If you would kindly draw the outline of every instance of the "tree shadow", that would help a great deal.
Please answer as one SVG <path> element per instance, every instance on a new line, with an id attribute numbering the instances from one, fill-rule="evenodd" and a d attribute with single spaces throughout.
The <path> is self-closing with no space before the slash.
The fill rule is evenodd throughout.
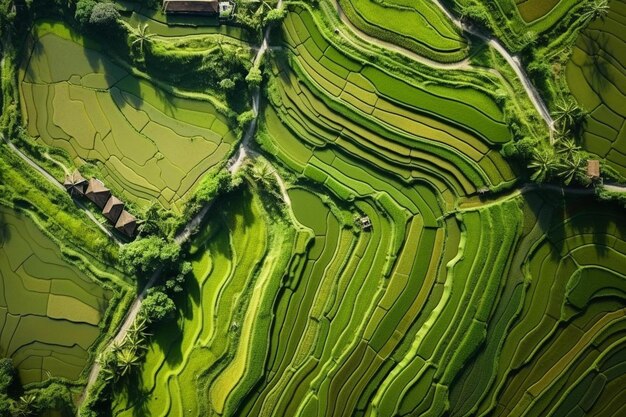
<path id="1" fill-rule="evenodd" d="M 128 398 L 128 403 L 132 411 L 132 415 L 136 417 L 147 417 L 151 415 L 148 406 L 148 402 L 152 393 L 144 388 L 143 374 L 138 370 L 136 370 L 128 376 L 122 388 L 125 392 Z"/>
<path id="2" fill-rule="evenodd" d="M 610 85 L 614 82 L 609 70 L 611 65 L 607 57 L 611 52 L 607 51 L 608 41 L 608 37 L 606 33 L 602 32 L 588 32 L 581 36 L 583 44 L 581 48 L 587 54 L 588 58 L 582 66 L 584 70 L 587 69 L 591 77 L 591 84 L 596 93 L 601 94 Z"/>
<path id="3" fill-rule="evenodd" d="M 4 207 L 0 206 L 0 248 L 2 248 L 6 242 L 7 244 L 11 238 L 11 234 L 9 226 L 8 221 L 4 212 Z"/>

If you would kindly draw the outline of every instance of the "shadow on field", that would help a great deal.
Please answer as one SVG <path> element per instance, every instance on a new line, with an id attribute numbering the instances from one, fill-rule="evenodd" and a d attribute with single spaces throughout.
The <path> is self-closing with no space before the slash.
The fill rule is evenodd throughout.
<path id="1" fill-rule="evenodd" d="M 608 51 L 608 37 L 606 33 L 602 32 L 587 32 L 581 37 L 583 44 L 581 48 L 589 57 L 583 65 L 583 69 L 591 75 L 591 83 L 592 87 L 597 94 L 601 94 L 610 85 L 614 82 L 614 78 L 611 76 L 610 69 L 611 64 L 607 58 L 608 55 L 613 55 L 612 51 Z"/>
<path id="2" fill-rule="evenodd" d="M 131 407 L 133 416 L 138 417 L 148 417 L 150 414 L 148 407 L 148 400 L 151 396 L 151 392 L 142 388 L 144 386 L 142 373 L 138 372 L 134 372 L 129 375 L 127 380 L 126 393 L 128 396 L 128 403 Z"/>
<path id="3" fill-rule="evenodd" d="M 3 210 L 4 208 L 0 206 L 0 248 L 6 243 L 10 240 L 11 233 L 10 232 L 9 225 Z"/>

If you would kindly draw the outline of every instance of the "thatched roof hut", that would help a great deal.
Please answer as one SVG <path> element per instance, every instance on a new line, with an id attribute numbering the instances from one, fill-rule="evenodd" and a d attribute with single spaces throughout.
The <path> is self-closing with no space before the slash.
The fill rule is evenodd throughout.
<path id="1" fill-rule="evenodd" d="M 117 221 L 121 214 L 124 209 L 124 203 L 115 196 L 111 196 L 104 207 L 102 213 L 112 224 L 116 224 Z"/>
<path id="2" fill-rule="evenodd" d="M 99 208 L 103 209 L 107 202 L 111 196 L 110 190 L 99 180 L 95 178 L 91 178 L 88 183 L 87 188 L 85 192 L 86 197 L 96 204 Z"/>
<path id="3" fill-rule="evenodd" d="M 64 185 L 69 194 L 73 197 L 76 197 L 84 195 L 87 184 L 87 180 L 82 176 L 78 170 L 76 170 L 71 174 L 66 174 L 64 182 Z"/>
<path id="4" fill-rule="evenodd" d="M 217 15 L 220 13 L 219 2 L 218 0 L 163 0 L 163 9 L 166 14 L 182 14 L 205 15 Z"/>
<path id="5" fill-rule="evenodd" d="M 137 226 L 137 219 L 126 210 L 122 210 L 122 211 L 114 227 L 119 231 L 124 233 L 130 237 L 134 236 Z"/>
<path id="6" fill-rule="evenodd" d="M 587 160 L 587 175 L 590 179 L 595 180 L 600 178 L 600 161 L 598 160 Z"/>

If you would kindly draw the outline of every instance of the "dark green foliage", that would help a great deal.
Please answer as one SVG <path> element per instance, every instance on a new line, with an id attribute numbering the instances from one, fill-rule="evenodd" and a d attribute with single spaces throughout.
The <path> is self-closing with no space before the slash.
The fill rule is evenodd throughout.
<path id="1" fill-rule="evenodd" d="M 171 236 L 174 232 L 178 225 L 179 220 L 173 212 L 162 207 L 156 204 L 151 204 L 142 210 L 140 217 L 143 221 L 139 227 L 141 237 L 144 236 L 152 235 L 164 238 Z"/>
<path id="2" fill-rule="evenodd" d="M 120 18 L 120 14 L 113 3 L 102 2 L 94 5 L 89 19 L 89 23 L 96 26 L 103 27 L 111 26 Z"/>
<path id="3" fill-rule="evenodd" d="M 286 12 L 284 8 L 279 8 L 281 9 L 273 9 L 266 13 L 266 14 L 263 20 L 263 25 L 266 26 L 272 24 L 281 22 L 285 18 Z"/>
<path id="4" fill-rule="evenodd" d="M 79 25 L 85 27 L 89 24 L 90 20 L 94 7 L 98 3 L 94 0 L 79 0 L 76 4 L 75 18 Z"/>
<path id="5" fill-rule="evenodd" d="M 126 245 L 121 249 L 119 259 L 121 264 L 125 269 L 128 274 L 137 276 L 153 273 L 160 268 L 167 268 L 176 263 L 179 257 L 180 248 L 177 244 L 172 242 L 168 243 L 164 239 L 154 236 L 138 239 Z"/>
<path id="6" fill-rule="evenodd" d="M 184 285 L 185 280 L 192 270 L 192 266 L 190 262 L 186 261 L 179 264 L 178 271 L 172 271 L 173 278 L 168 279 L 165 281 L 165 285 L 166 289 L 174 293 L 179 293 L 183 291 Z"/>
<path id="7" fill-rule="evenodd" d="M 517 141 L 512 141 L 508 142 L 504 145 L 502 149 L 502 153 L 505 157 L 512 158 L 518 158 L 524 160 L 528 160 L 532 155 L 534 150 L 539 145 L 539 140 L 535 138 L 529 137 L 525 137 Z"/>
<path id="8" fill-rule="evenodd" d="M 259 86 L 261 84 L 262 80 L 262 74 L 260 70 L 257 66 L 253 66 L 250 70 L 245 79 L 248 84 L 251 88 L 255 88 Z"/>
<path id="9" fill-rule="evenodd" d="M 158 323 L 172 319 L 175 315 L 176 307 L 173 300 L 165 293 L 155 288 L 152 288 L 142 303 L 140 312 L 139 314 L 147 320 L 151 324 Z"/>

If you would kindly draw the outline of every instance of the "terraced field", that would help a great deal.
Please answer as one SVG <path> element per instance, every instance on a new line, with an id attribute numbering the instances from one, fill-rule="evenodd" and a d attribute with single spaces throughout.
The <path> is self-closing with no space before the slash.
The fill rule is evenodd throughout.
<path id="1" fill-rule="evenodd" d="M 626 130 L 624 122 L 626 115 L 624 104 L 626 92 L 626 78 L 624 64 L 626 57 L 625 51 L 626 39 L 626 4 L 622 1 L 611 1 L 608 15 L 604 20 L 598 19 L 594 21 L 580 34 L 573 51 L 572 57 L 566 68 L 567 82 L 572 93 L 580 104 L 591 115 L 587 119 L 583 140 L 585 149 L 604 158 L 623 175 L 626 175 Z"/>
<path id="2" fill-rule="evenodd" d="M 209 224 L 194 241 L 193 279 L 189 280 L 184 296 L 186 300 L 179 320 L 158 328 L 148 352 L 142 372 L 127 394 L 119 398 L 115 407 L 115 415 L 131 416 L 141 409 L 151 416 L 207 415 L 208 403 L 219 413 L 231 414 L 239 400 L 257 381 L 267 349 L 267 333 L 271 322 L 268 314 L 275 297 L 293 245 L 293 233 L 283 225 L 270 223 L 266 212 L 259 199 L 248 191 L 241 191 L 220 202 L 218 209 L 211 210 Z M 294 250 L 301 246 L 304 241 L 296 241 Z"/>
<path id="3" fill-rule="evenodd" d="M 394 43 L 427 58 L 442 62 L 457 62 L 466 57 L 468 47 L 467 42 L 461 35 L 456 27 L 452 24 L 435 4 L 431 2 L 417 2 L 409 0 L 386 0 L 382 1 L 364 0 L 337 0 L 340 6 L 355 26 L 364 32 L 380 39 Z"/>
<path id="4" fill-rule="evenodd" d="M 64 260 L 57 246 L 39 230 L 32 220 L 11 209 L 0 205 L 0 356 L 12 358 L 19 373 L 20 381 L 24 384 L 40 382 L 53 377 L 60 377 L 73 381 L 77 380 L 90 360 L 91 349 L 101 333 L 99 324 L 107 309 L 111 293 L 103 288 L 75 266 Z"/>
<path id="5" fill-rule="evenodd" d="M 75 34 L 61 23 L 44 23 L 37 25 L 32 53 L 22 72 L 21 87 L 24 114 L 27 115 L 29 133 L 47 144 L 66 149 L 78 166 L 86 162 L 96 162 L 102 171 L 102 180 L 121 197 L 143 204 L 156 200 L 166 207 L 180 208 L 184 198 L 206 171 L 224 161 L 232 151 L 235 138 L 226 120 L 211 102 L 178 97 L 161 90 L 150 83 L 133 75 L 100 52 L 100 46 Z"/>
<path id="6" fill-rule="evenodd" d="M 318 8 L 302 3 L 288 3 L 284 20 L 275 27 L 263 66 L 259 113 L 241 147 L 242 163 L 228 165 L 239 186 L 218 195 L 200 228 L 181 249 L 181 258 L 191 259 L 193 272 L 175 298 L 179 311 L 175 320 L 152 325 L 150 341 L 141 364 L 114 384 L 111 403 L 98 404 L 106 415 L 279 417 L 504 416 L 618 416 L 626 413 L 626 222 L 621 207 L 597 201 L 591 188 L 529 184 L 500 150 L 517 135 L 545 141 L 544 126 L 512 126 L 544 122 L 516 91 L 524 91 L 487 47 L 468 56 L 466 41 L 435 3 L 400 0 L 339 0 L 352 24 L 368 34 L 409 49 L 437 63 L 383 51 L 382 46 L 338 26 L 334 2 L 324 0 Z M 178 207 L 197 179 L 231 154 L 234 139 L 215 103 L 171 96 L 108 59 L 97 46 L 59 25 L 40 23 L 32 54 L 20 77 L 29 132 L 48 144 L 65 148 L 78 164 L 96 160 L 107 181 L 141 204 L 157 200 L 165 207 Z M 609 18 L 587 29 L 567 71 L 578 98 L 591 112 L 584 145 L 623 170 L 621 78 L 619 29 L 625 15 L 614 0 Z M 489 5 L 519 24 L 520 33 L 543 32 L 576 6 L 566 1 L 503 0 Z M 243 40 L 244 30 L 165 25 L 164 16 L 128 4 L 123 19 L 134 26 L 145 23 L 160 37 L 193 36 L 199 30 Z M 54 297 L 34 272 L 24 280 L 9 253 L 4 261 L 36 296 Z M 0 254 L 29 228 L 24 225 L 4 232 Z M 607 44 L 596 55 L 583 48 L 587 38 L 597 42 L 604 36 Z M 71 325 L 95 326 L 101 316 L 84 314 Z M 40 314 L 50 321 L 58 314 L 49 300 Z M 75 299 L 106 302 L 106 291 L 86 299 L 72 293 Z M 593 89 L 592 79 L 602 77 L 605 90 Z M 583 63 L 592 56 L 601 66 Z M 45 254 L 30 258 L 48 262 Z"/>

